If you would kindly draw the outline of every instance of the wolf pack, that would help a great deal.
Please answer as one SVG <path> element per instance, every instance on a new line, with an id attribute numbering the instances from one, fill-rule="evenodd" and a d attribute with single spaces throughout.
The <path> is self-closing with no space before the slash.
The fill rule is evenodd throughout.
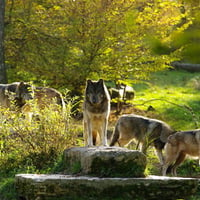
<path id="1" fill-rule="evenodd" d="M 162 175 L 165 176 L 170 171 L 173 176 L 177 176 L 177 168 L 185 159 L 187 155 L 194 157 L 198 157 L 200 162 L 200 129 L 184 131 L 177 131 L 172 128 L 166 123 L 160 120 L 150 118 L 134 114 L 125 114 L 119 117 L 117 121 L 111 138 L 108 143 L 107 134 L 108 121 L 110 113 L 110 104 L 111 100 L 109 92 L 102 78 L 97 81 L 87 80 L 84 94 L 83 109 L 83 118 L 84 138 L 85 146 L 89 147 L 98 146 L 114 146 L 125 147 L 133 141 L 136 143 L 136 150 L 140 147 L 140 151 L 142 151 L 145 155 L 149 146 L 153 146 L 160 162 L 162 170 Z M 12 105 L 24 114 L 25 118 L 31 122 L 33 114 L 30 104 L 31 101 L 34 101 L 39 109 L 43 109 L 51 104 L 56 105 L 54 109 L 59 109 L 60 112 L 64 113 L 65 109 L 65 103 L 62 94 L 55 89 L 46 87 L 36 87 L 31 84 L 24 82 L 15 82 L 8 84 L 0 84 L 0 107 L 3 107 L 12 109 Z"/>
<path id="2" fill-rule="evenodd" d="M 176 131 L 166 123 L 163 121 L 142 116 L 134 114 L 125 114 L 119 117 L 117 121 L 109 145 L 108 143 L 107 134 L 108 120 L 110 112 L 110 96 L 107 88 L 103 80 L 99 79 L 98 81 L 87 80 L 84 97 L 83 110 L 84 137 L 85 141 L 85 146 L 91 147 L 96 145 L 111 146 L 118 146 L 123 147 L 134 141 L 136 142 L 136 150 L 139 146 L 143 154 L 147 154 L 147 150 L 149 146 L 153 146 L 160 162 L 163 177 L 169 172 L 170 172 L 172 176 L 177 176 L 177 168 L 185 159 L 187 155 L 194 157 L 198 157 L 200 162 L 200 129 L 184 131 Z"/>

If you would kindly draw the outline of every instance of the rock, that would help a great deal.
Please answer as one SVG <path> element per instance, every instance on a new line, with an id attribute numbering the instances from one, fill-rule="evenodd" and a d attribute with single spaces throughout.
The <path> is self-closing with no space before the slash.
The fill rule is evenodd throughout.
<path id="1" fill-rule="evenodd" d="M 103 178 L 83 176 L 59 175 L 49 175 L 27 174 L 17 174 L 15 180 L 16 178 L 16 187 L 18 194 L 18 199 L 29 200 L 67 200 L 65 199 L 74 200 L 120 200 L 124 199 L 129 200 L 154 200 L 161 199 L 168 200 L 185 199 L 196 192 L 198 184 L 198 179 L 186 178 L 177 178 L 157 176 L 151 176 L 144 178 Z"/>
<path id="2" fill-rule="evenodd" d="M 96 147 L 92 148 L 82 147 L 76 147 L 64 150 L 64 163 L 66 172 L 74 175 L 55 174 L 53 175 L 25 174 L 18 174 L 15 178 L 16 183 L 15 184 L 18 196 L 18 199 L 25 200 L 76 200 L 120 200 L 124 199 L 129 200 L 153 200 L 162 199 L 167 200 L 186 199 L 197 191 L 199 180 L 190 178 L 180 178 L 157 176 L 144 177 L 144 171 L 146 164 L 146 156 L 141 152 L 118 147 Z"/>
<path id="3" fill-rule="evenodd" d="M 115 147 L 95 147 L 91 148 L 85 147 L 73 147 L 64 151 L 64 159 L 65 173 L 70 174 L 88 175 L 92 176 L 103 177 L 144 177 L 144 173 L 146 166 L 146 156 L 139 151 L 133 150 L 129 150 L 125 148 Z"/>

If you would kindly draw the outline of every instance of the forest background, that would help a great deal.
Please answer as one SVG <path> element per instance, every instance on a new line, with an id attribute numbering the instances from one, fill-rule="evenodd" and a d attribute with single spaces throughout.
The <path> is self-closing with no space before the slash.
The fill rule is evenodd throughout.
<path id="1" fill-rule="evenodd" d="M 0 70 L 6 69 L 7 77 L 0 78 L 5 82 L 20 81 L 31 81 L 36 84 L 47 85 L 59 89 L 67 88 L 74 94 L 80 95 L 85 84 L 85 80 L 89 78 L 94 79 L 103 78 L 106 80 L 111 80 L 116 83 L 123 82 L 133 83 L 147 79 L 151 72 L 161 70 L 167 67 L 174 61 L 181 61 L 193 63 L 199 63 L 199 45 L 196 45 L 199 40 L 199 1 L 185 0 L 180 1 L 158 0 L 150 0 L 146 1 L 136 0 L 123 1 L 125 0 L 96 0 L 92 1 L 88 0 L 65 0 L 61 1 L 55 0 L 33 0 L 7 0 L 5 6 L 5 10 L 4 25 L 3 45 L 5 52 L 5 68 L 1 67 Z M 2 1 L 2 11 L 4 1 Z"/>

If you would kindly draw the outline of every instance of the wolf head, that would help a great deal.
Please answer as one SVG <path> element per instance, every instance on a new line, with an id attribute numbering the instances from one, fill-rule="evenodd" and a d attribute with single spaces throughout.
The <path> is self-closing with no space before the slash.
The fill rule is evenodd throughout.
<path id="1" fill-rule="evenodd" d="M 91 104 L 96 105 L 101 105 L 105 100 L 109 100 L 110 97 L 109 96 L 108 91 L 104 83 L 103 79 L 99 79 L 99 81 L 95 81 L 87 80 L 86 90 L 85 94 L 87 101 L 89 101 Z"/>
<path id="2" fill-rule="evenodd" d="M 19 99 L 20 99 L 25 102 L 25 101 L 33 99 L 33 86 L 30 84 L 23 82 L 21 82 L 17 85 L 16 90 L 16 98 Z"/>

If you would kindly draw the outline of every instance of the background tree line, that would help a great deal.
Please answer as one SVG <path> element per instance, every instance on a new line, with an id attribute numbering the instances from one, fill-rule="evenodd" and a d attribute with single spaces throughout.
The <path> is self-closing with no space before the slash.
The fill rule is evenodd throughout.
<path id="1" fill-rule="evenodd" d="M 0 63 L 1 77 L 5 78 L 4 82 L 7 81 L 6 74 L 4 74 L 4 58 L 2 57 L 3 41 L 5 49 L 5 62 L 7 69 L 8 82 L 21 80 L 28 81 L 32 81 L 37 84 L 46 84 L 55 88 L 67 88 L 76 94 L 80 94 L 87 78 L 98 79 L 99 77 L 117 82 L 121 81 L 128 82 L 135 82 L 146 79 L 151 72 L 161 70 L 165 68 L 174 61 L 185 59 L 190 62 L 198 63 L 200 59 L 198 55 L 199 49 L 199 45 L 195 45 L 199 40 L 199 16 L 198 11 L 199 5 L 196 0 L 192 1 L 149 0 L 145 1 L 135 0 L 67 0 L 63 1 L 57 0 L 7 0 L 5 5 L 5 17 L 1 11 L 0 22 L 0 31 L 1 65 Z M 4 9 L 3 1 L 2 0 L 0 10 Z M 4 21 L 4 38 L 2 21 Z"/>

